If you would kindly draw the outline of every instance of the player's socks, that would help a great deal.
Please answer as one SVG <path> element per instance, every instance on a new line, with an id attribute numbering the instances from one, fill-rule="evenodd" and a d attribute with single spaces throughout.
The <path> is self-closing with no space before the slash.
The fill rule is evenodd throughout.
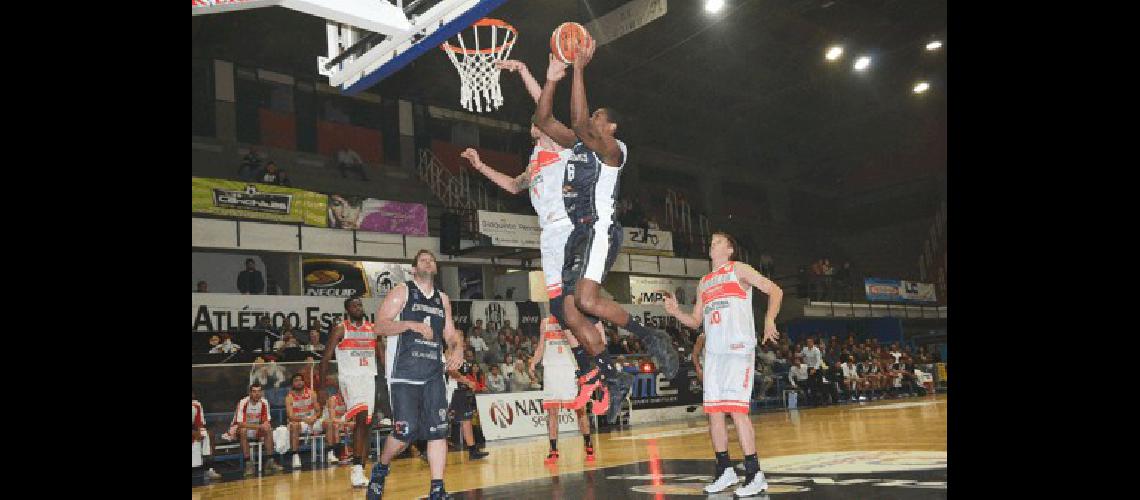
<path id="1" fill-rule="evenodd" d="M 549 440 L 550 446 L 550 450 L 553 451 L 557 451 L 557 439 L 551 439 Z"/>
<path id="2" fill-rule="evenodd" d="M 747 485 L 751 483 L 759 470 L 758 457 L 756 453 L 749 455 L 745 455 L 744 460 L 745 478 L 742 484 Z"/>
<path id="3" fill-rule="evenodd" d="M 715 452 L 716 464 L 716 471 L 715 478 L 719 478 L 722 474 L 724 470 L 730 467 L 730 459 L 729 454 L 726 450 L 725 452 Z"/>

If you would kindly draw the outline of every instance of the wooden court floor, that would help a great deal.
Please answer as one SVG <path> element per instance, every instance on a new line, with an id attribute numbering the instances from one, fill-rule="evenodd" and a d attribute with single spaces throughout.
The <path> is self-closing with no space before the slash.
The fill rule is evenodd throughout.
<path id="1" fill-rule="evenodd" d="M 773 485 L 768 492 L 777 497 L 780 492 L 831 491 L 823 497 L 864 498 L 870 496 L 852 489 L 827 490 L 839 484 L 857 484 L 861 487 L 878 486 L 879 498 L 945 498 L 945 452 L 947 448 L 947 400 L 944 394 L 751 415 L 761 464 Z M 674 480 L 698 480 L 692 474 L 712 475 L 713 454 L 704 416 L 652 425 L 643 424 L 621 431 L 595 435 L 597 460 L 587 465 L 578 433 L 560 435 L 559 446 L 562 456 L 556 467 L 543 464 L 549 443 L 544 435 L 487 444 L 488 458 L 472 462 L 464 452 L 449 452 L 445 477 L 446 489 L 458 498 L 511 498 L 524 495 L 531 498 L 658 498 L 690 496 L 699 483 L 668 483 Z M 324 469 L 283 473 L 256 478 L 220 482 L 191 489 L 193 500 L 244 498 L 326 498 L 335 499 L 364 498 L 364 490 L 349 487 L 349 466 L 331 466 Z M 428 466 L 418 459 L 394 460 L 384 495 L 391 500 L 420 498 L 426 495 L 430 478 Z M 916 468 L 939 468 L 940 477 L 911 480 L 897 474 Z M 730 423 L 730 454 L 734 464 L 742 461 L 741 449 Z M 615 478 L 648 479 L 650 484 L 629 486 L 629 482 L 608 486 Z M 662 462 L 672 463 L 668 480 L 652 479 L 652 474 L 660 474 Z M 622 467 L 650 475 L 618 474 Z M 865 470 L 843 469 L 857 463 L 867 465 Z M 589 480 L 588 486 L 575 486 L 581 477 Z M 878 473 L 850 476 L 835 473 Z M 366 476 L 370 471 L 371 461 L 365 467 Z M 781 479 L 780 472 L 793 474 Z"/>

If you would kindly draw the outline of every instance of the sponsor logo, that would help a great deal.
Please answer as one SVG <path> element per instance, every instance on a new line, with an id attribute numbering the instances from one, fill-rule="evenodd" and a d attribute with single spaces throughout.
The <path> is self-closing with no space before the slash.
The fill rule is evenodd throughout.
<path id="1" fill-rule="evenodd" d="M 499 427 L 504 429 L 508 427 L 513 423 L 514 417 L 514 413 L 513 409 L 509 403 L 501 401 L 496 401 L 491 404 L 489 412 L 493 423 Z"/>
<path id="2" fill-rule="evenodd" d="M 305 284 L 312 286 L 329 286 L 338 284 L 344 281 L 344 275 L 338 271 L 330 269 L 320 269 L 309 272 L 305 277 Z"/>
<path id="3" fill-rule="evenodd" d="M 213 188 L 213 196 L 214 206 L 223 208 L 254 211 L 259 212 L 287 215 L 291 212 L 293 195 L 289 194 L 260 192 L 254 184 L 248 184 L 244 191 Z"/>
<path id="4" fill-rule="evenodd" d="M 764 460 L 764 468 L 766 472 L 792 474 L 812 473 L 818 474 L 857 473 L 873 473 L 907 471 L 946 468 L 947 456 L 945 451 L 850 451 L 820 453 L 775 457 Z"/>
<path id="5" fill-rule="evenodd" d="M 445 409 L 442 409 L 438 410 L 439 419 L 442 420 L 446 420 L 447 414 L 447 410 Z"/>

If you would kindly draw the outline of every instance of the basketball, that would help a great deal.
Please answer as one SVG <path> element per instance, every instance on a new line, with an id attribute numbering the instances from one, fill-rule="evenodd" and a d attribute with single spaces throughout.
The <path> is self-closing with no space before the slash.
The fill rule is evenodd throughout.
<path id="1" fill-rule="evenodd" d="M 554 55 L 562 61 L 569 64 L 573 62 L 578 45 L 591 38 L 587 30 L 581 24 L 574 22 L 566 22 L 561 24 L 553 31 L 550 43 L 551 51 Z"/>

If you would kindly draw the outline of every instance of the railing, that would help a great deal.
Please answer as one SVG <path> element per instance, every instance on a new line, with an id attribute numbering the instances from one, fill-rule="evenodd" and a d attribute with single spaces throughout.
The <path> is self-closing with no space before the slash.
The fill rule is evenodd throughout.
<path id="1" fill-rule="evenodd" d="M 419 153 L 419 160 L 417 164 L 417 173 L 420 179 L 428 185 L 434 195 L 449 209 L 502 211 L 502 199 L 491 191 L 481 177 L 474 179 L 465 170 L 456 175 L 447 170 L 434 154 L 428 149 L 421 149 Z M 477 228 L 467 228 L 473 231 Z"/>
<path id="2" fill-rule="evenodd" d="M 704 214 L 698 213 L 694 216 L 692 207 L 680 194 L 673 190 L 667 188 L 664 202 L 666 210 L 664 228 L 674 233 L 674 240 L 684 239 L 690 248 L 705 248 L 708 244 L 710 231 L 708 219 Z M 746 260 L 745 255 L 740 256 Z"/>

